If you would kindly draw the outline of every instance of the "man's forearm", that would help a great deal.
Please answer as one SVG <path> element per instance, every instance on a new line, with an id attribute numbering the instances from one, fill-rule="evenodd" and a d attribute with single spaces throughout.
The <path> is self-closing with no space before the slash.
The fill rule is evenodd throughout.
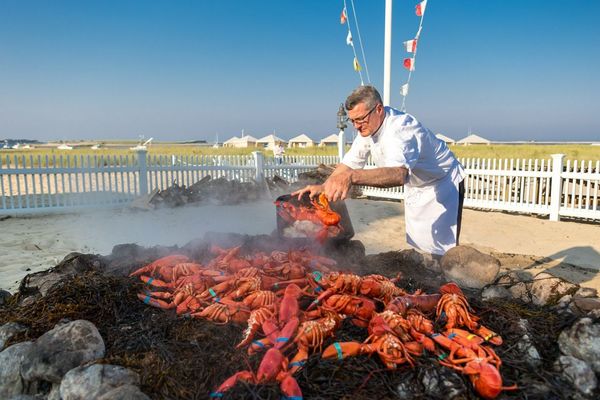
<path id="1" fill-rule="evenodd" d="M 400 186 L 405 184 L 408 174 L 408 170 L 403 167 L 386 167 L 384 168 L 365 169 L 357 170 L 352 170 L 351 177 L 352 184 L 379 187 L 387 187 Z"/>

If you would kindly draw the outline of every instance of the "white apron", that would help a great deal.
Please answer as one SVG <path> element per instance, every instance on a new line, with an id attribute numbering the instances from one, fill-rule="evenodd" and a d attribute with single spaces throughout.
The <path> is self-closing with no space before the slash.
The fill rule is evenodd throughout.
<path id="1" fill-rule="evenodd" d="M 432 254 L 442 255 L 451 248 L 456 246 L 457 223 L 459 202 L 458 187 L 462 177 L 456 169 L 434 185 L 421 187 L 413 187 L 405 184 L 405 221 L 407 241 L 410 245 Z"/>

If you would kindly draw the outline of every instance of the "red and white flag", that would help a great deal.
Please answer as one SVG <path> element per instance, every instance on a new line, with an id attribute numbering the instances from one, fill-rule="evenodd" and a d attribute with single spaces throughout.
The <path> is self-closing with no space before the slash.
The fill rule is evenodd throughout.
<path id="1" fill-rule="evenodd" d="M 400 89 L 400 94 L 405 97 L 407 96 L 409 88 L 409 83 L 402 85 Z"/>
<path id="2" fill-rule="evenodd" d="M 346 44 L 352 46 L 353 46 L 353 40 L 352 35 L 350 30 L 349 29 L 348 34 L 346 40 Z"/>
<path id="3" fill-rule="evenodd" d="M 347 15 L 346 8 L 344 7 L 341 13 L 340 18 L 340 24 L 345 24 L 347 20 Z"/>
<path id="4" fill-rule="evenodd" d="M 414 40 L 410 40 L 403 42 L 406 50 L 408 52 L 415 52 L 417 47 L 417 39 L 412 39 Z"/>
<path id="5" fill-rule="evenodd" d="M 423 0 L 417 5 L 416 6 L 416 15 L 419 16 L 423 16 L 423 15 L 425 12 L 426 7 L 427 3 L 427 0 Z"/>
<path id="6" fill-rule="evenodd" d="M 404 67 L 410 71 L 414 71 L 415 67 L 415 59 L 413 58 L 405 58 L 403 62 Z"/>

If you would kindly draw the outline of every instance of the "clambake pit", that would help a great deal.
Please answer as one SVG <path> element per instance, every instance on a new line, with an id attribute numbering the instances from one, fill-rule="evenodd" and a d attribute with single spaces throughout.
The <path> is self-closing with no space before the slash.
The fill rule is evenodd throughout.
<path id="1" fill-rule="evenodd" d="M 98 331 L 85 334 L 91 337 L 101 337 L 104 345 L 100 355 L 90 356 L 71 368 L 62 380 L 45 378 L 41 372 L 18 383 L 16 377 L 24 378 L 18 368 L 3 372 L 7 378 L 0 385 L 1 398 L 23 394 L 77 397 L 69 383 L 101 372 L 89 369 L 89 365 L 102 364 L 114 380 L 97 383 L 88 389 L 97 393 L 130 393 L 128 398 L 177 399 L 207 398 L 226 378 L 243 369 L 256 371 L 262 355 L 247 356 L 245 349 L 236 349 L 246 327 L 231 323 L 219 325 L 205 320 L 177 316 L 174 311 L 150 307 L 137 297 L 148 288 L 138 278 L 128 276 L 132 271 L 170 254 L 182 254 L 202 264 L 212 258 L 211 247 L 215 245 L 225 248 L 241 246 L 240 253 L 283 251 L 306 248 L 307 241 L 281 238 L 277 235 L 249 235 L 211 233 L 182 247 L 158 247 L 146 248 L 131 244 L 117 245 L 109 256 L 72 253 L 53 269 L 26 276 L 17 292 L 0 305 L 0 339 L 4 340 L 0 359 L 16 362 L 8 357 L 13 352 L 27 360 L 34 359 L 42 338 L 53 330 L 89 321 Z M 505 386 L 517 384 L 518 390 L 502 392 L 498 398 L 592 398 L 598 395 L 598 388 L 592 384 L 598 372 L 598 351 L 593 342 L 584 342 L 581 336 L 593 336 L 600 328 L 599 314 L 567 307 L 558 300 L 551 304 L 538 305 L 518 299 L 493 296 L 487 301 L 482 300 L 481 291 L 462 288 L 481 323 L 501 335 L 505 343 L 494 348 L 503 363 L 500 372 Z M 320 351 L 314 351 L 295 377 L 305 398 L 340 399 L 480 398 L 467 377 L 438 363 L 439 355 L 427 353 L 415 358 L 415 366 L 401 365 L 394 371 L 387 370 L 376 355 L 363 355 L 337 360 L 322 359 Z M 335 259 L 340 270 L 361 275 L 380 274 L 389 278 L 400 277 L 396 284 L 407 292 L 436 293 L 446 280 L 436 261 L 409 250 L 365 256 L 364 246 L 359 241 L 351 240 L 312 248 L 313 252 Z M 223 398 L 239 399 L 248 398 L 279 399 L 282 394 L 278 384 L 255 385 L 250 383 L 240 383 L 223 394 Z M 324 348 L 334 342 L 364 341 L 368 335 L 367 330 L 354 325 L 346 318 L 332 338 L 325 339 Z M 300 307 L 306 307 L 312 299 L 303 299 Z M 583 374 L 589 378 L 585 382 L 577 381 Z"/>

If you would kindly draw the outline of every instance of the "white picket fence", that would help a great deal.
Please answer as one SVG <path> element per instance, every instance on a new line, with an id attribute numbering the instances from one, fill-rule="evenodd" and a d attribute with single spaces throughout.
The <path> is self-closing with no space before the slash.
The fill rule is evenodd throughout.
<path id="1" fill-rule="evenodd" d="M 150 156 L 143 150 L 134 155 L 112 156 L 9 157 L 0 158 L 0 214 L 13 215 L 69 211 L 83 208 L 126 205 L 139 195 L 149 193 L 156 189 L 163 190 L 174 184 L 189 186 L 206 176 L 244 181 L 260 181 L 277 175 L 291 182 L 297 181 L 299 173 L 309 171 L 321 164 L 334 164 L 338 162 L 337 156 L 284 156 L 280 164 L 271 157 L 265 157 L 259 152 L 246 156 L 221 156 L 215 155 L 193 156 Z M 549 215 L 551 220 L 558 220 L 561 216 L 600 221 L 600 162 L 564 160 L 564 155 L 554 155 L 552 159 L 542 160 L 498 159 L 461 159 L 467 174 L 466 182 L 465 207 Z M 402 187 L 383 189 L 363 186 L 363 194 L 371 197 L 394 199 L 403 199 Z"/>

